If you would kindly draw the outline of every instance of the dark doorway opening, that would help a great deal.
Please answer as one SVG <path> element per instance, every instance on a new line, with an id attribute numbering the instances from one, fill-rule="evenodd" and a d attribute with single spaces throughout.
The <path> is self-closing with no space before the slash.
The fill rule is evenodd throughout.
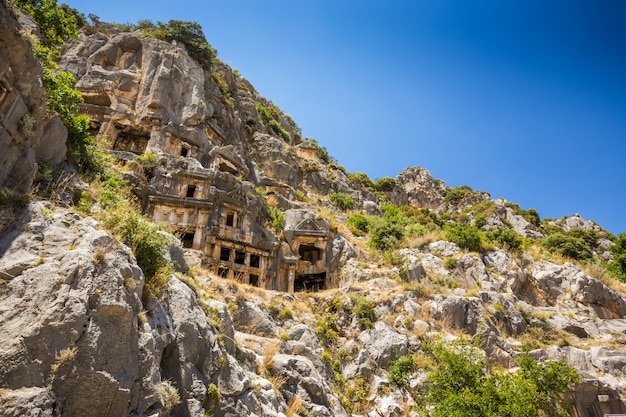
<path id="1" fill-rule="evenodd" d="M 180 156 L 183 157 L 187 157 L 188 155 L 189 149 L 185 147 L 182 147 L 181 149 Z"/>
<path id="2" fill-rule="evenodd" d="M 306 261 L 313 263 L 321 259 L 321 250 L 313 245 L 301 244 L 299 247 L 298 252 L 301 260 Z"/>
<path id="3" fill-rule="evenodd" d="M 259 285 L 259 279 L 258 275 L 254 274 L 250 274 L 249 277 L 249 284 L 253 286 L 258 287 Z"/>
<path id="4" fill-rule="evenodd" d="M 218 276 L 222 278 L 228 278 L 229 270 L 228 268 L 224 268 L 220 267 L 219 269 L 218 267 Z"/>
<path id="5" fill-rule="evenodd" d="M 220 251 L 220 260 L 223 261 L 229 261 L 230 259 L 231 250 L 230 248 L 222 247 Z"/>
<path id="6" fill-rule="evenodd" d="M 189 185 L 187 188 L 186 197 L 191 198 L 193 198 L 195 193 L 196 187 L 195 185 Z"/>
<path id="7" fill-rule="evenodd" d="M 243 251 L 237 251 L 239 250 L 235 251 L 235 258 L 234 262 L 237 264 L 245 265 L 245 261 L 246 253 Z"/>
<path id="8" fill-rule="evenodd" d="M 234 225 L 234 214 L 232 213 L 228 213 L 226 217 L 226 226 L 233 227 Z"/>
<path id="9" fill-rule="evenodd" d="M 183 233 L 181 237 L 182 245 L 183 243 L 183 248 L 192 248 L 194 239 L 195 233 Z"/>
<path id="10" fill-rule="evenodd" d="M 250 257 L 250 267 L 257 268 L 261 267 L 260 266 L 260 257 L 259 255 L 251 254 Z"/>
<path id="11" fill-rule="evenodd" d="M 319 291 L 325 289 L 326 272 L 316 274 L 309 274 L 296 276 L 294 284 L 294 291 Z"/>

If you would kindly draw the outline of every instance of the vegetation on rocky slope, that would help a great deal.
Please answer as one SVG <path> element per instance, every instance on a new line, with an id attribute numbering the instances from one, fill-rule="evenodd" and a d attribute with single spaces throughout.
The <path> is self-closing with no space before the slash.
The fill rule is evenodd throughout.
<path id="1" fill-rule="evenodd" d="M 626 282 L 626 235 L 613 236 L 596 225 L 572 215 L 559 220 L 541 219 L 538 213 L 464 186 L 450 189 L 438 182 L 432 206 L 410 203 L 408 188 L 400 177 L 371 180 L 365 173 L 343 173 L 316 141 L 308 140 L 318 151 L 319 161 L 303 161 L 293 156 L 301 133 L 294 122 L 267 100 L 250 101 L 256 116 L 245 123 L 246 139 L 255 143 L 236 144 L 241 156 L 272 179 L 271 163 L 277 159 L 293 161 L 291 200 L 268 195 L 260 181 L 248 192 L 267 203 L 266 221 L 273 232 L 282 232 L 284 207 L 306 207 L 328 221 L 333 231 L 345 236 L 360 250 L 357 258 L 343 263 L 341 288 L 285 295 L 222 279 L 195 265 L 188 274 L 163 255 L 174 242 L 164 229 L 142 216 L 128 176 L 129 166 L 116 165 L 87 133 L 87 118 L 78 114 L 79 93 L 73 89 L 74 78 L 55 67 L 53 43 L 39 46 L 50 111 L 59 114 L 69 130 L 69 158 L 90 185 L 76 197 L 76 210 L 100 220 L 102 226 L 132 250 L 134 260 L 119 247 L 96 247 L 104 238 L 85 220 L 49 205 L 37 206 L 28 225 L 35 230 L 42 224 L 52 224 L 59 236 L 72 235 L 71 243 L 47 237 L 60 253 L 47 253 L 10 248 L 29 262 L 4 268 L 16 276 L 1 278 L 13 282 L 21 275 L 61 263 L 66 250 L 86 272 L 80 287 L 81 304 L 90 307 L 78 323 L 97 322 L 99 310 L 124 312 L 122 323 L 132 321 L 131 330 L 151 342 L 127 350 L 142 353 L 143 368 L 153 367 L 152 380 L 159 380 L 158 392 L 147 382 L 141 387 L 148 409 L 174 415 L 195 412 L 219 415 L 253 414 L 296 415 L 517 416 L 566 415 L 566 393 L 584 378 L 609 384 L 611 372 L 623 379 L 616 364 L 624 349 L 626 303 L 621 282 Z M 167 24 L 143 22 L 128 29 L 141 29 L 159 39 L 178 40 L 206 70 L 215 70 L 216 56 L 196 23 L 171 21 Z M 40 372 L 60 395 L 74 371 L 70 368 L 88 355 L 82 335 L 48 356 L 57 362 Z M 77 12 L 56 6 L 55 1 L 31 2 L 18 2 L 36 18 L 41 14 L 52 22 L 78 22 Z M 222 75 L 208 81 L 224 96 L 231 94 L 225 107 L 238 105 L 237 94 L 227 81 L 243 83 L 224 66 Z M 280 147 L 266 139 L 275 153 L 263 160 L 263 137 L 253 135 L 253 126 L 280 138 Z M 64 39 L 76 30 L 56 29 L 44 29 L 45 39 Z M 149 171 L 160 164 L 157 157 L 146 154 L 134 161 Z M 26 204 L 5 192 L 0 193 L 0 208 Z M 128 275 L 135 261 L 143 272 L 148 291 L 142 287 L 142 278 Z M 147 352 L 153 352 L 163 362 L 150 365 Z M 89 276 L 100 279 L 93 289 L 86 281 Z M 76 230 L 89 230 L 89 238 L 81 238 Z M 58 306 L 68 303 L 60 290 Z M 109 300 L 128 299 L 122 307 Z M 97 275 L 109 265 L 108 275 Z"/>

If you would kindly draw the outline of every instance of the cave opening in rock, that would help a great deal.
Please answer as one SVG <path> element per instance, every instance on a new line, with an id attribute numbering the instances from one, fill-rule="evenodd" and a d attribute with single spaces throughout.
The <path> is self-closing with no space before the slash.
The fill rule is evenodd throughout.
<path id="1" fill-rule="evenodd" d="M 183 243 L 183 248 L 192 248 L 195 235 L 195 233 L 191 232 L 193 233 L 183 233 L 181 237 L 182 245 Z"/>
<path id="2" fill-rule="evenodd" d="M 305 274 L 297 275 L 294 282 L 294 291 L 319 291 L 325 289 L 326 271 L 321 273 L 313 274 Z"/>

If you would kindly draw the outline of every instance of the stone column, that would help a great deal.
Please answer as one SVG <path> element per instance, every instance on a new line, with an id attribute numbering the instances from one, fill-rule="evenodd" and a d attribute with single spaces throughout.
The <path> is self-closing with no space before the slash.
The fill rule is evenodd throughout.
<path id="1" fill-rule="evenodd" d="M 295 266 L 291 265 L 289 265 L 288 270 L 288 276 L 287 291 L 290 295 L 294 293 L 295 273 Z"/>

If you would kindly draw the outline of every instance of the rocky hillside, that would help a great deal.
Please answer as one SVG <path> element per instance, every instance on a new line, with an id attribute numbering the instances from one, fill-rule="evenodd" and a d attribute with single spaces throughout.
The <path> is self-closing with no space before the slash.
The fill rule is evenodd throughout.
<path id="1" fill-rule="evenodd" d="M 59 66 L 74 76 L 99 160 L 89 171 L 65 146 L 68 130 L 46 105 L 42 69 L 33 52 L 38 32 L 32 20 L 8 1 L 0 2 L 0 188 L 0 416 L 416 416 L 463 415 L 458 409 L 441 410 L 433 393 L 437 373 L 447 368 L 436 352 L 479 352 L 473 363 L 484 363 L 491 375 L 514 375 L 528 357 L 541 369 L 561 369 L 542 386 L 564 379 L 563 395 L 554 397 L 570 415 L 582 417 L 626 413 L 626 287 L 618 280 L 623 239 L 576 215 L 542 220 L 537 212 L 465 187 L 450 188 L 423 168 L 408 167 L 395 178 L 372 180 L 364 173 L 347 173 L 316 141 L 303 137 L 296 123 L 223 62 L 195 60 L 181 41 L 155 38 L 152 27 L 124 27 L 95 22 L 60 47 Z M 541 402 L 540 391 L 524 403 Z M 570 367 L 580 376 L 569 379 Z"/>

